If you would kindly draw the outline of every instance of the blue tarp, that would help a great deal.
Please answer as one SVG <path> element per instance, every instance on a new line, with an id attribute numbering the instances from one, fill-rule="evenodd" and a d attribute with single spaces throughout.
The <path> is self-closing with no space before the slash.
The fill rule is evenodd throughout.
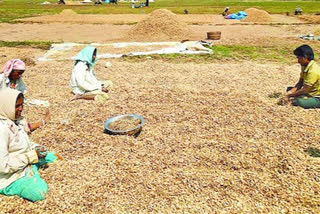
<path id="1" fill-rule="evenodd" d="M 235 19 L 240 20 L 246 17 L 248 15 L 243 11 L 239 11 L 235 14 L 231 14 L 227 16 L 225 16 L 225 19 Z"/>

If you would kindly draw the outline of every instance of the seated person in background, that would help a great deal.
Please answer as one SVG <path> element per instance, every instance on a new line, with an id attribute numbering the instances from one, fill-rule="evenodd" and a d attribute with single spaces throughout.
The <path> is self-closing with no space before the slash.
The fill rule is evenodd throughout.
<path id="1" fill-rule="evenodd" d="M 19 59 L 12 59 L 8 61 L 7 61 L 4 67 L 3 68 L 2 73 L 0 70 L 0 90 L 9 87 L 18 90 L 25 94 L 26 92 L 26 87 L 22 79 L 22 76 L 25 71 L 26 67 L 24 62 Z"/>
<path id="2" fill-rule="evenodd" d="M 41 179 L 38 169 L 42 165 L 50 162 L 50 163 L 57 159 L 57 155 L 46 151 L 45 148 L 31 142 L 24 128 L 20 123 L 20 119 L 22 114 L 24 99 L 24 95 L 19 91 L 7 88 L 0 91 L 0 194 L 9 196 L 16 195 L 31 201 L 38 201 L 44 199 L 48 191 L 48 187 L 45 181 Z"/>
<path id="3" fill-rule="evenodd" d="M 226 16 L 230 14 L 229 7 L 226 7 L 222 13 L 222 16 Z"/>
<path id="4" fill-rule="evenodd" d="M 22 76 L 25 71 L 26 67 L 24 62 L 19 59 L 12 59 L 8 61 L 7 61 L 1 73 L 0 74 L 0 90 L 7 88 L 10 88 L 15 89 L 25 94 L 26 92 L 26 87 L 22 79 Z M 30 123 L 25 122 L 27 121 L 23 121 L 24 125 L 29 128 L 29 132 L 31 132 L 49 122 L 50 118 L 50 115 L 49 110 L 47 110 L 44 119 L 43 118 L 40 122 Z"/>
<path id="5" fill-rule="evenodd" d="M 96 62 L 97 49 L 91 46 L 87 46 L 76 56 L 75 61 L 74 68 L 72 72 L 70 82 L 70 86 L 75 96 L 72 100 L 81 99 L 93 100 L 105 102 L 108 98 L 108 89 L 112 85 L 112 81 L 98 81 L 95 74 L 93 70 L 94 65 Z"/>
<path id="6" fill-rule="evenodd" d="M 306 109 L 311 108 L 320 108 L 320 68 L 314 60 L 314 55 L 313 51 L 311 47 L 307 45 L 302 45 L 294 50 L 294 55 L 296 56 L 301 67 L 300 79 L 299 80 L 294 87 L 287 87 L 287 98 L 292 100 L 293 105 L 302 107 Z"/>
<path id="7" fill-rule="evenodd" d="M 302 9 L 298 7 L 296 7 L 295 11 L 295 15 L 302 15 Z"/>

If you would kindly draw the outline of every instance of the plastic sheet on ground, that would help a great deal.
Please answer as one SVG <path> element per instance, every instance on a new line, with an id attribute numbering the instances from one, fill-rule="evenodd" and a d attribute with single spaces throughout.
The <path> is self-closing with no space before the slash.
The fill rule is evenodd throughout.
<path id="1" fill-rule="evenodd" d="M 240 20 L 248 16 L 247 15 L 244 11 L 239 11 L 235 14 L 232 14 L 225 16 L 225 19 L 233 19 Z"/>
<path id="2" fill-rule="evenodd" d="M 183 54 L 211 54 L 212 52 L 212 50 L 203 46 L 200 41 L 189 41 L 187 42 L 181 43 L 174 47 L 170 48 L 165 48 L 158 50 L 154 51 L 142 52 L 137 52 L 129 53 L 128 56 L 150 55 L 155 54 L 172 54 L 176 53 Z"/>
<path id="3" fill-rule="evenodd" d="M 43 5 L 48 5 L 52 3 L 50 2 L 46 1 L 39 4 Z"/>
<path id="4" fill-rule="evenodd" d="M 105 44 L 93 43 L 89 45 L 94 46 L 98 48 L 98 58 L 119 58 L 123 56 L 137 56 L 141 55 L 164 54 L 175 54 L 173 53 L 182 54 L 212 54 L 212 50 L 204 46 L 211 46 L 211 42 L 201 41 L 188 41 L 184 42 L 155 42 L 141 43 L 137 42 L 129 43 L 119 43 Z M 89 44 L 69 43 L 63 43 L 59 44 L 52 44 L 49 51 L 43 56 L 37 59 L 40 61 L 61 60 L 73 60 L 80 49 L 88 45 Z M 117 49 L 117 51 L 122 53 L 105 53 L 101 47 L 108 47 L 115 50 Z M 135 51 L 125 52 L 129 47 L 135 50 L 139 50 L 141 47 L 153 50 L 148 51 Z M 123 49 L 123 51 L 120 50 Z"/>
<path id="5" fill-rule="evenodd" d="M 34 100 L 27 100 L 26 103 L 28 106 L 34 106 L 45 107 L 49 107 L 50 105 L 48 101 L 45 101 L 37 99 L 32 99 Z"/>
<path id="6" fill-rule="evenodd" d="M 307 35 L 300 35 L 299 38 L 306 40 L 315 40 L 320 41 L 320 36 L 314 36 L 313 34 L 309 34 Z"/>

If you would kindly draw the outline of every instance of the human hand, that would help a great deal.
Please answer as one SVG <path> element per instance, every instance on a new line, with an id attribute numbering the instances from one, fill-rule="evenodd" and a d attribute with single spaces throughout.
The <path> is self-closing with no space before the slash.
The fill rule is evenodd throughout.
<path id="1" fill-rule="evenodd" d="M 47 153 L 47 151 L 45 147 L 43 146 L 37 146 L 35 149 L 36 152 L 39 159 L 44 159 L 46 157 Z"/>
<path id="2" fill-rule="evenodd" d="M 288 96 L 283 96 L 278 100 L 277 104 L 279 105 L 283 105 L 282 106 L 290 104 L 290 101 Z"/>
<path id="3" fill-rule="evenodd" d="M 297 88 L 295 87 L 293 88 L 287 92 L 287 96 L 291 96 L 295 94 L 297 90 Z"/>

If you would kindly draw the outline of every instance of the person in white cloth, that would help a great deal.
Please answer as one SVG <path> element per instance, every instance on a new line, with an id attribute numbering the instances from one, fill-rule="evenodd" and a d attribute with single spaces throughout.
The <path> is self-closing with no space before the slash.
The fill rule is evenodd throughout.
<path id="1" fill-rule="evenodd" d="M 81 99 L 94 100 L 102 102 L 108 100 L 109 97 L 107 93 L 112 85 L 112 83 L 110 80 L 104 81 L 99 81 L 97 78 L 95 73 L 93 69 L 94 66 L 97 61 L 97 48 L 90 46 L 88 46 L 82 49 L 75 59 L 74 68 L 71 75 L 70 84 L 72 91 L 75 95 L 72 100 Z"/>
<path id="2" fill-rule="evenodd" d="M 58 158 L 58 155 L 52 152 L 47 152 L 45 148 L 38 145 L 30 141 L 30 140 L 24 126 L 20 124 L 20 118 L 22 118 L 22 113 L 24 101 L 24 96 L 20 91 L 9 88 L 0 90 L 0 194 L 10 196 L 16 195 L 31 201 L 38 201 L 44 199 L 48 191 L 48 187 L 45 181 L 41 178 L 38 170 L 40 166 L 47 163 L 51 163 Z"/>
<path id="3" fill-rule="evenodd" d="M 22 60 L 18 59 L 9 59 L 5 64 L 3 68 L 0 72 L 0 90 L 7 89 L 5 88 L 10 88 L 15 89 L 21 92 L 25 95 L 26 93 L 26 86 L 22 78 L 23 75 L 26 69 L 26 65 L 25 64 Z M 48 108 L 45 113 L 45 115 L 44 119 L 40 120 L 39 122 L 27 123 L 27 121 L 22 122 L 29 128 L 28 133 L 30 133 L 35 130 L 43 126 L 49 122 L 50 120 L 50 113 Z"/>
<path id="4" fill-rule="evenodd" d="M 22 60 L 18 59 L 11 59 L 6 62 L 6 63 L 3 68 L 0 72 L 0 90 L 4 88 L 12 88 L 17 90 L 20 91 L 25 94 L 26 92 L 26 87 L 23 81 L 22 76 L 26 69 L 25 63 Z"/>

